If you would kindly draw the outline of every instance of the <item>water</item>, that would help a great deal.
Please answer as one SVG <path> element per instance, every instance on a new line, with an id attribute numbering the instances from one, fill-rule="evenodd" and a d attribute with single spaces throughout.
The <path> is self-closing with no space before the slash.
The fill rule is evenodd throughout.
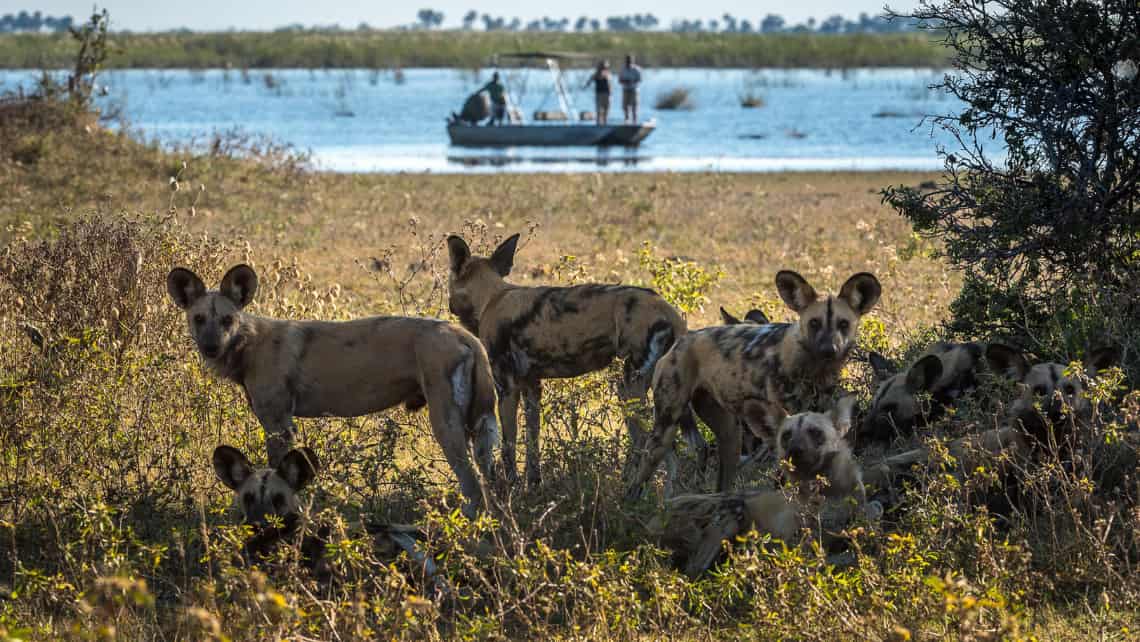
<path id="1" fill-rule="evenodd" d="M 930 69 L 768 70 L 645 69 L 642 91 L 642 119 L 653 118 L 659 128 L 638 149 L 548 148 L 474 149 L 450 146 L 445 129 L 445 116 L 458 110 L 466 96 L 489 79 L 489 74 L 453 69 L 407 69 L 399 80 L 393 72 L 364 70 L 276 70 L 242 71 L 130 70 L 107 72 L 99 78 L 106 92 L 99 102 L 119 106 L 133 129 L 164 142 L 181 144 L 206 140 L 214 133 L 238 129 L 311 151 L 316 167 L 335 171 L 386 172 L 593 171 L 726 171 L 936 169 L 942 166 L 935 153 L 939 144 L 954 149 L 954 141 L 944 132 L 922 122 L 923 115 L 960 112 L 959 102 L 927 87 L 943 74 Z M 547 71 L 509 72 L 508 83 L 527 115 L 538 109 L 558 109 Z M 655 96 L 677 87 L 689 88 L 696 108 L 686 111 L 654 110 Z M 593 109 L 592 90 L 580 90 L 586 72 L 576 71 L 567 74 L 575 109 Z M 0 71 L 0 91 L 32 85 L 34 71 Z M 748 93 L 762 97 L 762 108 L 742 109 L 739 98 Z M 613 96 L 611 118 L 621 119 L 620 95 Z"/>

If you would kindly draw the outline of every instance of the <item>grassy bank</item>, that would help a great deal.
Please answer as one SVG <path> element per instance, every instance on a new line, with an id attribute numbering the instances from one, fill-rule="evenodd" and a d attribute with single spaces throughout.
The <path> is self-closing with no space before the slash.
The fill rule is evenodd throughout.
<path id="1" fill-rule="evenodd" d="M 236 559 L 241 542 L 230 495 L 214 478 L 209 455 L 217 444 L 230 443 L 261 459 L 264 438 L 239 389 L 204 372 L 186 335 L 185 318 L 168 300 L 163 279 L 173 265 L 191 266 L 212 285 L 233 262 L 251 262 L 262 276 L 254 313 L 295 318 L 347 318 L 383 313 L 446 315 L 446 233 L 463 231 L 480 250 L 514 230 L 525 234 L 510 280 L 524 284 L 617 281 L 650 285 L 683 302 L 708 300 L 687 315 L 692 328 L 715 323 L 719 304 L 737 312 L 759 305 L 777 319 L 789 318 L 771 284 L 775 270 L 791 267 L 830 292 L 854 271 L 872 270 L 883 283 L 884 300 L 864 326 L 861 344 L 896 356 L 942 318 L 959 282 L 877 195 L 882 184 L 920 184 L 931 176 L 895 173 L 694 174 L 438 176 L 340 175 L 303 172 L 287 154 L 237 145 L 259 161 L 233 157 L 234 141 L 219 141 L 210 155 L 168 153 L 46 109 L 0 112 L 0 298 L 0 470 L 0 639 L 364 639 L 771 639 L 836 640 L 1129 639 L 1135 630 L 1137 520 L 1128 486 L 1106 502 L 1078 475 L 1054 469 L 1043 482 L 1058 504 L 1009 523 L 995 521 L 978 499 L 987 473 L 962 485 L 939 473 L 917 474 L 899 512 L 849 534 L 860 555 L 854 566 L 833 570 L 810 548 L 770 552 L 753 540 L 738 542 L 726 566 L 693 582 L 677 572 L 645 532 L 661 488 L 637 505 L 622 502 L 622 411 L 612 390 L 619 368 L 544 387 L 543 484 L 535 490 L 499 488 L 495 517 L 471 524 L 454 514 L 453 484 L 423 415 L 397 410 L 366 418 L 300 420 L 300 439 L 318 452 L 325 469 L 307 495 L 314 520 L 331 526 L 336 583 L 321 585 L 295 564 L 296 549 L 283 547 L 280 560 L 250 569 Z M 387 520 L 423 525 L 450 591 L 435 593 L 375 549 L 360 522 Z M 954 434 L 991 422 L 1001 400 L 987 399 L 930 429 Z M 699 472 L 683 452 L 684 488 L 711 487 L 714 469 Z M 856 364 L 845 381 L 865 399 L 870 395 L 866 369 Z M 771 483 L 764 471 L 752 470 L 741 483 Z M 37 346 L 20 329 L 29 322 L 45 339 Z"/>
<path id="2" fill-rule="evenodd" d="M 113 42 L 121 50 L 108 60 L 109 66 L 128 68 L 217 68 L 226 66 L 264 68 L 303 68 L 486 67 L 495 53 L 543 50 L 582 52 L 607 57 L 615 64 L 628 52 L 635 53 L 643 64 L 651 66 L 732 67 L 821 67 L 940 66 L 947 63 L 946 51 L 925 34 L 863 34 L 841 35 L 797 34 L 750 35 L 746 34 L 606 33 L 396 32 L 315 33 L 223 33 L 114 35 Z M 54 68 L 67 66 L 75 56 L 68 35 L 1 35 L 0 40 L 0 68 Z"/>

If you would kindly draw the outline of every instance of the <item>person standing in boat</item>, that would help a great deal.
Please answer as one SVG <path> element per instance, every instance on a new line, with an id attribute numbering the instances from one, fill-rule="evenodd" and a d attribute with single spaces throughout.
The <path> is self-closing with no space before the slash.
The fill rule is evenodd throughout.
<path id="1" fill-rule="evenodd" d="M 487 125 L 501 125 L 503 120 L 506 115 L 506 92 L 505 87 L 500 80 L 500 76 L 498 72 L 494 72 L 490 81 L 479 90 L 479 92 L 486 91 L 491 101 L 491 117 Z"/>
<path id="2" fill-rule="evenodd" d="M 583 86 L 583 89 L 593 83 L 595 90 L 596 121 L 598 125 L 605 125 L 607 121 L 610 102 L 611 86 L 611 78 L 608 61 L 603 61 L 598 63 L 596 71 L 591 75 Z"/>
<path id="3" fill-rule="evenodd" d="M 619 75 L 619 81 L 622 87 L 622 103 L 625 121 L 636 124 L 638 120 L 639 86 L 641 82 L 641 68 L 635 64 L 632 55 L 626 55 L 625 64 Z"/>

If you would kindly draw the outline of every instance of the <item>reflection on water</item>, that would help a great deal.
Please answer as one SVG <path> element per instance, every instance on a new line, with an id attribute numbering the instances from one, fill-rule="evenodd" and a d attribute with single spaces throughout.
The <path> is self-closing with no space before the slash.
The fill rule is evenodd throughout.
<path id="1" fill-rule="evenodd" d="M 576 148 L 565 154 L 549 153 L 521 153 L 517 150 L 497 148 L 485 150 L 482 154 L 463 147 L 463 153 L 449 153 L 447 157 L 448 163 L 468 168 L 504 168 L 509 166 L 578 165 L 589 165 L 598 168 L 619 167 L 629 169 L 652 162 L 652 157 L 637 148 L 608 147 Z"/>
<path id="2" fill-rule="evenodd" d="M 959 113 L 963 105 L 945 94 L 927 89 L 943 72 L 924 68 L 832 71 L 804 69 L 766 70 L 645 69 L 642 91 L 642 118 L 657 120 L 657 129 L 639 148 L 526 148 L 478 149 L 454 147 L 448 144 L 445 118 L 485 81 L 488 74 L 454 69 L 405 69 L 401 81 L 373 70 L 270 70 L 243 72 L 223 70 L 114 70 L 99 76 L 107 91 L 100 104 L 119 106 L 132 130 L 167 144 L 187 144 L 235 129 L 310 151 L 318 168 L 349 172 L 453 172 L 738 171 L 905 169 L 938 169 L 937 147 L 956 148 L 952 136 L 922 120 L 922 115 Z M 558 107 L 545 71 L 515 85 L 514 95 L 526 115 Z M 679 111 L 655 109 L 656 97 L 680 86 L 688 89 L 695 108 Z M 0 71 L 0 91 L 33 86 L 38 74 L 29 70 Z M 570 111 L 594 104 L 591 90 L 578 90 L 586 72 L 573 71 L 567 85 L 572 88 Z M 743 95 L 762 97 L 762 107 L 747 109 L 740 107 Z M 611 113 L 620 113 L 616 98 Z"/>

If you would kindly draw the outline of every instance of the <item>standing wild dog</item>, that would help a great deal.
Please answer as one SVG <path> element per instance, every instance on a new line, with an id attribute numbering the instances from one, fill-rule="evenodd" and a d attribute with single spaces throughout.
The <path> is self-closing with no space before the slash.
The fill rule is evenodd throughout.
<path id="1" fill-rule="evenodd" d="M 491 474 L 492 452 L 498 437 L 494 386 L 486 353 L 477 339 L 463 329 L 441 320 L 403 317 L 374 317 L 342 322 L 276 320 L 243 312 L 256 292 L 258 280 L 253 268 L 239 264 L 225 273 L 218 290 L 208 291 L 200 278 L 185 268 L 176 268 L 169 273 L 166 286 L 173 301 L 186 312 L 190 333 L 207 366 L 220 376 L 241 385 L 252 409 L 265 430 L 269 463 L 279 465 L 295 438 L 294 417 L 340 416 L 351 417 L 374 413 L 402 403 L 412 410 L 428 405 L 433 432 L 469 503 L 464 509 L 470 514 L 480 499 L 480 488 L 468 454 L 468 440 L 473 442 L 477 462 L 486 476 Z"/>
<path id="2" fill-rule="evenodd" d="M 781 391 L 781 406 L 802 409 L 831 394 L 855 341 L 859 319 L 874 307 L 881 294 L 881 285 L 873 275 L 861 272 L 847 279 L 838 295 L 822 297 L 796 272 L 780 271 L 776 276 L 776 286 L 785 304 L 799 315 L 797 323 L 743 324 L 698 329 L 682 337 L 658 365 L 653 378 L 655 424 L 641 465 L 628 495 L 632 498 L 640 495 L 643 486 L 672 447 L 676 430 L 690 404 L 715 433 L 719 460 L 718 492 L 729 491 L 734 479 L 742 445 L 738 419 L 772 448 L 776 426 L 770 426 L 765 406 L 770 386 Z"/>
<path id="3" fill-rule="evenodd" d="M 887 441 L 896 435 L 910 435 L 916 426 L 923 426 L 964 394 L 975 387 L 977 382 L 977 371 L 983 355 L 983 347 L 976 343 L 955 344 L 939 341 L 927 348 L 913 365 L 901 372 L 889 361 L 877 352 L 869 353 L 869 362 L 875 375 L 876 389 L 862 427 L 862 434 L 874 441 Z M 929 408 L 924 407 L 918 395 L 923 392 L 930 393 L 932 403 Z"/>
<path id="4" fill-rule="evenodd" d="M 685 322 L 676 310 L 652 290 L 630 286 L 593 284 L 565 287 L 523 287 L 504 281 L 511 271 L 519 235 L 515 234 L 500 244 L 490 257 L 473 257 L 467 243 L 459 236 L 448 237 L 450 259 L 449 308 L 468 329 L 479 336 L 486 346 L 500 394 L 499 413 L 503 429 L 502 458 L 508 475 L 516 476 L 517 411 L 521 393 L 525 403 L 527 437 L 526 470 L 528 484 L 540 482 L 539 450 L 541 379 L 574 377 L 604 368 L 616 358 L 624 359 L 623 379 L 618 391 L 621 400 L 645 399 L 650 377 L 659 358 L 687 331 Z M 635 448 L 642 442 L 642 431 L 636 417 L 631 416 L 625 421 Z"/>

